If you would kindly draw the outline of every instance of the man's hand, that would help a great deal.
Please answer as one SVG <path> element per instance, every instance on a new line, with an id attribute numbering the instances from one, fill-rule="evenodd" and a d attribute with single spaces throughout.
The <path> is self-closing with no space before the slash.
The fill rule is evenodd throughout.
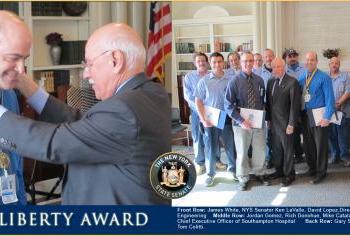
<path id="1" fill-rule="evenodd" d="M 32 78 L 30 78 L 27 74 L 23 74 L 18 77 L 18 81 L 16 85 L 16 88 L 27 98 L 32 96 L 38 89 L 39 88 Z"/>
<path id="2" fill-rule="evenodd" d="M 319 126 L 324 127 L 328 127 L 330 123 L 330 121 L 325 119 L 321 119 L 321 120 L 318 124 Z"/>
<path id="3" fill-rule="evenodd" d="M 293 134 L 294 130 L 294 127 L 290 125 L 288 125 L 286 129 L 286 134 L 288 135 Z"/>
<path id="4" fill-rule="evenodd" d="M 251 125 L 250 121 L 248 120 L 244 120 L 240 125 L 243 129 L 250 130 L 252 126 Z"/>
<path id="5" fill-rule="evenodd" d="M 213 127 L 213 124 L 208 120 L 201 120 L 202 123 L 204 127 L 209 128 L 209 127 Z"/>
<path id="6" fill-rule="evenodd" d="M 271 129 L 271 121 L 267 121 L 266 124 L 268 129 Z"/>

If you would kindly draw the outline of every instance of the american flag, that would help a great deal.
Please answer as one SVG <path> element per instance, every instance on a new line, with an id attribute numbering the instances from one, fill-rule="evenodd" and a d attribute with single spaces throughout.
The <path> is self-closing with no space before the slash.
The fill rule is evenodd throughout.
<path id="1" fill-rule="evenodd" d="M 150 11 L 150 20 L 148 36 L 147 64 L 147 75 L 151 77 L 155 77 L 156 76 L 164 82 L 164 73 L 163 66 L 166 59 L 171 54 L 172 40 L 171 32 L 172 30 L 172 23 L 170 11 L 170 7 L 169 3 L 161 2 L 151 2 Z"/>

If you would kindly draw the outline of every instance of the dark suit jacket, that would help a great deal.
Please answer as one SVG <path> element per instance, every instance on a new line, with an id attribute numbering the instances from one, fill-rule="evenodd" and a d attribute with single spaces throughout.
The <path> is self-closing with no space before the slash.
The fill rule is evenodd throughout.
<path id="1" fill-rule="evenodd" d="M 267 115 L 266 120 L 271 121 L 271 127 L 273 132 L 281 132 L 285 134 L 286 129 L 288 125 L 296 127 L 300 110 L 301 92 L 300 88 L 296 79 L 290 76 L 286 73 L 284 76 L 280 85 L 276 82 L 274 95 L 272 93 L 273 87 L 275 83 L 276 79 L 275 78 L 268 81 L 267 88 L 266 107 Z"/>
<path id="2" fill-rule="evenodd" d="M 7 112 L 0 119 L 0 148 L 12 149 L 22 155 L 31 157 L 38 160 L 47 162 L 68 164 L 64 180 L 62 199 L 62 204 L 105 204 L 109 205 L 116 204 L 132 205 L 171 204 L 169 200 L 164 200 L 155 193 L 150 185 L 149 174 L 151 164 L 158 156 L 171 150 L 171 129 L 170 106 L 168 96 L 163 87 L 147 79 L 143 72 L 130 80 L 119 90 L 117 94 L 106 100 L 99 102 L 83 115 L 65 104 L 50 96 L 41 115 L 42 119 L 51 123 L 35 121 Z"/>

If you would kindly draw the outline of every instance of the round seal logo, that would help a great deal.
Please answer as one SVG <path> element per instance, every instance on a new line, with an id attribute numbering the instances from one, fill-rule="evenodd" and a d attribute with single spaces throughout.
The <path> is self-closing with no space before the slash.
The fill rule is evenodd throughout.
<path id="1" fill-rule="evenodd" d="M 196 180 L 196 173 L 194 165 L 190 159 L 183 155 L 175 152 L 169 152 L 171 153 L 166 153 L 158 157 L 153 163 L 151 167 L 150 174 L 150 178 L 151 184 L 154 190 L 162 197 L 170 199 L 174 199 L 182 197 L 189 193 L 193 188 L 195 184 Z"/>

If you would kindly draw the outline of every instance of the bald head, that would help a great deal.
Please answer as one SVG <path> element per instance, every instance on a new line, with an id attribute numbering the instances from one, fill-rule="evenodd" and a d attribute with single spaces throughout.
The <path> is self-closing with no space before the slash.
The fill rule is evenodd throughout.
<path id="1" fill-rule="evenodd" d="M 3 46 L 3 42 L 7 40 L 19 40 L 23 42 L 23 44 L 30 44 L 31 46 L 32 40 L 32 36 L 30 31 L 26 24 L 21 20 L 18 16 L 11 12 L 3 10 L 0 10 L 0 47 Z"/>
<path id="2" fill-rule="evenodd" d="M 310 72 L 314 71 L 317 67 L 318 60 L 317 59 L 317 53 L 313 51 L 310 51 L 306 53 L 306 67 L 308 71 L 309 72 Z"/>
<path id="3" fill-rule="evenodd" d="M 134 29 L 125 24 L 110 23 L 96 30 L 90 37 L 87 43 L 85 53 L 86 67 L 84 71 L 83 77 L 88 80 L 94 90 L 95 94 L 98 99 L 104 100 L 110 98 L 125 81 L 144 71 L 144 68 L 146 56 L 146 51 L 141 39 Z"/>
<path id="4" fill-rule="evenodd" d="M 11 12 L 5 11 L 0 10 L 0 88 L 5 89 L 9 89 L 14 88 L 17 83 L 19 76 L 25 73 L 24 66 L 24 61 L 29 55 L 32 42 L 32 36 L 29 29 L 21 19 L 17 16 Z"/>
<path id="5" fill-rule="evenodd" d="M 93 56 L 92 58 L 98 54 L 110 50 L 114 50 L 122 52 L 125 57 L 126 67 L 130 72 L 134 70 L 136 74 L 144 71 L 144 68 L 146 56 L 146 51 L 142 41 L 140 37 L 137 32 L 126 24 L 110 23 L 100 28 L 93 33 L 90 37 L 87 43 L 86 48 L 86 53 L 87 57 Z"/>
<path id="6" fill-rule="evenodd" d="M 285 71 L 285 63 L 283 59 L 278 57 L 277 57 L 272 61 L 271 66 L 272 64 L 272 70 L 273 70 L 272 72 L 275 77 L 279 77 L 280 78 L 284 75 Z"/>

